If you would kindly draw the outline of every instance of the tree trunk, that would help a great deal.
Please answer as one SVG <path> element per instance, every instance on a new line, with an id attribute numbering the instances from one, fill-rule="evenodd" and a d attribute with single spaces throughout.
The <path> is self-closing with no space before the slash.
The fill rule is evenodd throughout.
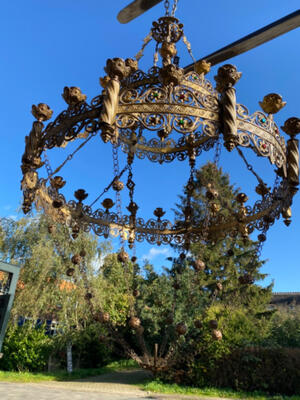
<path id="1" fill-rule="evenodd" d="M 67 371 L 68 373 L 72 373 L 73 369 L 72 354 L 72 344 L 73 343 L 69 342 L 67 344 Z"/>

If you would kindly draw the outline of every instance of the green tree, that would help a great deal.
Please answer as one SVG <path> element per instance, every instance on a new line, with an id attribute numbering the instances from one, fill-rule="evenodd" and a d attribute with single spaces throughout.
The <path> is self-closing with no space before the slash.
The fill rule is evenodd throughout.
<path id="1" fill-rule="evenodd" d="M 213 369 L 215 362 L 236 347 L 262 343 L 269 334 L 270 328 L 270 322 L 273 311 L 269 311 L 267 307 L 271 298 L 272 285 L 263 287 L 257 283 L 267 276 L 261 273 L 260 269 L 264 262 L 259 259 L 261 243 L 250 239 L 249 233 L 242 222 L 243 213 L 247 212 L 244 202 L 246 195 L 241 193 L 230 184 L 228 175 L 224 173 L 212 163 L 208 163 L 196 172 L 190 199 L 188 199 L 187 192 L 180 197 L 180 201 L 175 212 L 178 221 L 182 224 L 185 219 L 185 207 L 190 204 L 193 211 L 192 218 L 200 224 L 204 224 L 206 219 L 210 217 L 213 221 L 222 220 L 222 216 L 229 214 L 241 219 L 241 230 L 234 232 L 230 235 L 226 235 L 222 232 L 204 235 L 203 240 L 189 246 L 187 251 L 186 243 L 182 246 L 175 247 L 180 254 L 179 258 L 174 258 L 170 274 L 175 282 L 180 282 L 177 297 L 185 306 L 181 303 L 178 308 L 188 310 L 181 313 L 189 328 L 190 333 L 182 343 L 176 367 L 168 371 L 168 378 L 173 379 L 185 379 L 190 382 L 196 380 L 200 384 L 207 371 Z M 193 329 L 193 321 L 198 325 L 199 329 Z M 261 233 L 259 237 L 262 243 L 264 237 Z"/>
<path id="2" fill-rule="evenodd" d="M 12 319 L 21 315 L 30 318 L 56 319 L 60 321 L 66 326 L 79 326 L 79 321 L 86 315 L 84 301 L 78 299 L 84 298 L 84 282 L 79 266 L 72 262 L 72 257 L 81 253 L 85 260 L 86 275 L 93 277 L 93 269 L 92 262 L 98 254 L 98 244 L 96 240 L 87 234 L 80 234 L 76 241 L 70 240 L 69 233 L 66 227 L 50 222 L 45 216 L 38 216 L 33 218 L 24 218 L 17 221 L 10 221 L 3 226 L 5 237 L 1 247 L 2 258 L 18 264 L 21 268 L 20 277 L 12 313 Z"/>
<path id="3" fill-rule="evenodd" d="M 244 305 L 258 312 L 264 309 L 270 300 L 272 285 L 265 288 L 253 283 L 261 281 L 267 276 L 259 271 L 264 262 L 259 259 L 261 242 L 251 240 L 248 235 L 252 228 L 248 227 L 248 231 L 232 232 L 231 236 L 218 232 L 213 236 L 209 236 L 204 240 L 190 246 L 189 255 L 189 260 L 202 260 L 204 267 L 201 276 L 201 285 L 216 294 L 216 301 L 221 301 L 223 305 L 238 306 Z M 218 169 L 214 163 L 208 163 L 197 171 L 191 199 L 191 204 L 195 221 L 203 221 L 208 214 L 216 219 L 221 219 L 224 214 L 230 214 L 238 216 L 247 211 L 245 205 L 237 200 L 245 195 L 230 185 L 229 176 L 223 173 L 222 169 Z M 181 196 L 176 213 L 178 219 L 183 220 L 183 210 L 187 201 L 186 196 Z M 217 194 L 213 198 L 208 197 L 210 190 Z M 264 241 L 264 234 L 259 234 L 260 241 Z"/>
<path id="4" fill-rule="evenodd" d="M 85 233 L 79 233 L 76 240 L 71 239 L 69 231 L 67 227 L 54 223 L 42 215 L 29 218 L 23 218 L 17 221 L 6 220 L 2 223 L 0 247 L 2 259 L 20 265 L 21 271 L 11 316 L 10 331 L 8 332 L 7 343 L 14 342 L 14 336 L 23 334 L 15 332 L 15 324 L 21 316 L 32 322 L 26 324 L 26 333 L 30 328 L 34 331 L 26 336 L 30 339 L 37 337 L 34 333 L 37 320 L 48 321 L 46 320 L 57 321 L 57 334 L 55 338 L 56 348 L 64 349 L 67 343 L 73 343 L 79 354 L 83 346 L 82 337 L 91 336 L 89 332 L 93 331 L 91 325 L 95 324 L 91 312 L 86 302 L 86 288 L 96 284 L 96 280 L 94 267 L 99 262 L 99 258 L 103 248 L 93 236 Z"/>
<path id="5" fill-rule="evenodd" d="M 193 375 L 193 363 L 199 365 L 199 353 L 206 354 L 208 359 L 212 362 L 235 346 L 257 343 L 267 335 L 270 314 L 266 309 L 271 293 L 271 286 L 264 288 L 253 282 L 261 280 L 265 277 L 259 270 L 262 264 L 257 253 L 257 242 L 251 241 L 244 230 L 233 236 L 206 237 L 188 249 L 177 247 L 180 256 L 170 259 L 172 265 L 158 274 L 148 262 L 142 266 L 137 265 L 133 257 L 130 262 L 127 254 L 122 250 L 119 254 L 111 254 L 106 257 L 97 277 L 98 287 L 103 289 L 101 295 L 95 295 L 92 303 L 95 310 L 101 310 L 99 318 L 107 327 L 108 338 L 113 340 L 124 350 L 126 355 L 133 358 L 141 365 L 156 372 L 173 370 L 176 377 L 186 375 L 189 369 Z M 215 164 L 208 164 L 197 172 L 191 200 L 191 205 L 194 211 L 193 218 L 200 223 L 211 212 L 240 214 L 244 207 L 238 199 L 239 193 L 229 184 L 229 177 L 216 168 Z M 182 196 L 176 214 L 179 225 L 184 219 L 184 208 L 188 202 L 186 196 Z M 219 195 L 207 196 L 208 190 Z"/>

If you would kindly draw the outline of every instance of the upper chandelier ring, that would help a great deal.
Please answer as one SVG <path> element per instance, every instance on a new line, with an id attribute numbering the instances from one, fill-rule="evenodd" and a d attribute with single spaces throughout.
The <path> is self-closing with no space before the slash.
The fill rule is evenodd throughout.
<path id="1" fill-rule="evenodd" d="M 151 244 L 182 243 L 188 250 L 190 243 L 202 240 L 216 240 L 217 236 L 240 235 L 245 238 L 255 229 L 264 232 L 282 215 L 287 225 L 292 221 L 290 207 L 299 183 L 299 153 L 297 135 L 300 131 L 300 120 L 294 117 L 287 120 L 281 129 L 291 137 L 286 144 L 272 116 L 285 106 L 280 95 L 273 93 L 266 95 L 260 104 L 263 110 L 250 114 L 245 106 L 236 102 L 235 85 L 241 77 L 235 66 L 227 64 L 219 68 L 215 77 L 216 89 L 205 77 L 211 66 L 203 60 L 195 65 L 195 71 L 186 73 L 178 66 L 176 42 L 182 38 L 191 54 L 191 47 L 183 32 L 183 25 L 174 17 L 166 16 L 155 22 L 136 59 L 108 58 L 105 69 L 106 75 L 99 80 L 104 90 L 88 104 L 85 96 L 78 87 L 65 87 L 62 95 L 69 107 L 44 128 L 43 122 L 51 119 L 53 111 L 44 103 L 32 107 L 32 112 L 36 120 L 26 140 L 25 152 L 22 158 L 22 187 L 24 195 L 23 210 L 28 213 L 33 202 L 55 219 L 68 224 L 71 228 L 74 236 L 78 235 L 78 229 L 93 230 L 98 235 L 104 236 L 120 234 L 132 246 L 137 241 L 147 240 Z M 197 219 L 191 205 L 191 199 L 194 188 L 196 158 L 202 153 L 215 147 L 218 155 L 221 137 L 227 151 L 236 150 L 258 181 L 255 192 L 262 197 L 251 206 L 245 204 L 248 198 L 241 192 L 235 200 L 240 204 L 238 213 L 232 213 L 214 188 L 207 185 L 207 212 L 202 220 Z M 185 220 L 172 222 L 161 218 L 166 213 L 158 206 L 154 211 L 155 219 L 142 219 L 138 214 L 139 207 L 134 200 L 133 162 L 136 157 L 159 163 L 188 160 L 190 168 L 190 174 L 186 187 L 187 202 L 183 212 Z M 88 195 L 82 188 L 75 192 L 76 201 L 67 201 L 60 191 L 65 184 L 64 179 L 56 174 L 81 148 L 99 132 L 104 143 L 112 142 L 113 147 L 114 169 L 114 179 L 89 207 L 82 204 Z M 41 157 L 45 150 L 55 147 L 65 147 L 67 143 L 80 138 L 81 145 L 53 172 L 45 158 L 48 175 L 47 179 L 39 178 L 37 171 L 43 164 Z M 271 164 L 277 167 L 275 184 L 272 189 L 264 182 L 247 161 L 241 149 L 246 147 L 251 149 L 259 156 L 268 158 Z M 157 42 L 156 48 L 162 59 L 162 67 L 157 67 L 156 52 L 154 66 L 146 73 L 138 69 L 138 61 L 147 45 L 153 37 Z M 120 192 L 125 186 L 119 179 L 128 170 L 127 188 L 129 194 L 128 215 L 122 215 L 120 203 Z M 107 198 L 102 201 L 103 210 L 91 208 L 110 188 L 116 191 L 116 201 L 117 213 L 111 210 L 115 205 L 112 199 Z M 127 166 L 120 172 L 118 164 L 117 151 L 118 147 L 127 154 Z"/>

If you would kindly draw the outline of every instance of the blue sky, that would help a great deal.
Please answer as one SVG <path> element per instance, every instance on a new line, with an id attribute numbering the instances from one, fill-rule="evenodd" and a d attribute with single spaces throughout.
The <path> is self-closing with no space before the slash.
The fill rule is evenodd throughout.
<path id="1" fill-rule="evenodd" d="M 103 68 L 108 57 L 133 57 L 140 48 L 143 39 L 149 32 L 152 21 L 163 14 L 163 8 L 161 4 L 129 24 L 121 26 L 116 19 L 117 12 L 130 1 L 117 0 L 109 2 L 101 0 L 12 0 L 1 5 L 0 26 L 1 61 L 0 66 L 2 96 L 0 115 L 2 125 L 1 134 L 0 161 L 2 169 L 2 195 L 0 199 L 0 217 L 16 215 L 21 201 L 20 182 L 21 178 L 20 161 L 24 148 L 24 137 L 30 131 L 33 118 L 30 112 L 32 104 L 44 102 L 50 105 L 56 115 L 66 107 L 61 95 L 64 86 L 79 86 L 90 100 L 100 92 L 99 77 L 104 75 Z M 195 57 L 200 58 L 298 9 L 299 0 L 278 1 L 272 0 L 242 2 L 235 0 L 205 2 L 198 0 L 180 0 L 177 15 L 183 23 Z M 299 100 L 300 80 L 299 75 L 300 55 L 299 51 L 300 33 L 299 28 L 229 61 L 237 66 L 244 74 L 236 87 L 238 102 L 245 104 L 252 113 L 259 109 L 258 102 L 267 93 L 278 92 L 288 104 L 276 117 L 279 127 L 290 116 L 300 116 Z M 293 204 L 293 222 L 288 229 L 281 220 L 271 228 L 261 257 L 269 260 L 263 270 L 269 274 L 268 282 L 274 278 L 276 291 L 299 291 L 300 271 L 299 248 L 300 226 L 300 198 L 298 193 Z M 137 183 L 136 199 L 142 214 L 149 218 L 156 207 L 172 208 L 188 174 L 186 166 L 179 162 L 161 167 L 145 160 L 137 162 L 135 176 Z M 111 149 L 97 137 L 64 171 L 63 175 L 67 180 L 67 191 L 70 195 L 77 188 L 84 187 L 90 195 L 91 201 L 112 179 Z M 233 182 L 247 192 L 254 182 L 240 162 L 225 150 L 221 154 L 221 163 Z M 158 268 L 170 251 L 165 247 L 157 248 L 144 244 L 137 246 L 138 257 L 148 256 Z M 257 165 L 258 172 L 272 183 L 273 169 L 266 160 L 258 160 Z M 49 151 L 50 159 L 54 166 L 73 149 L 71 144 L 63 152 Z M 146 69 L 150 66 L 153 47 L 147 52 L 140 66 Z M 181 66 L 191 63 L 188 52 L 184 51 L 180 54 Z M 213 156 L 209 153 L 198 159 L 197 167 Z M 216 66 L 207 77 L 213 82 Z M 124 159 L 121 155 L 120 162 L 122 167 Z"/>

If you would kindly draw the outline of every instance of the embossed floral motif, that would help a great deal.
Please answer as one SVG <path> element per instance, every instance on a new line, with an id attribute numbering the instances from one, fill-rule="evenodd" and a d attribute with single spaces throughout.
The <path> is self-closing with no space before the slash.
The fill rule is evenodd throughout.
<path id="1" fill-rule="evenodd" d="M 167 86 L 171 84 L 175 85 L 179 85 L 183 79 L 184 78 L 184 74 L 183 69 L 180 68 L 172 64 L 169 64 L 160 69 L 159 73 L 160 79 L 164 86 Z"/>
<path id="2" fill-rule="evenodd" d="M 218 73 L 217 74 L 214 78 L 216 82 L 216 88 L 220 93 L 222 92 L 228 87 L 234 86 L 238 81 L 241 77 L 242 73 L 237 71 L 237 68 L 233 65 L 229 64 L 225 64 L 218 69 Z"/>
<path id="3" fill-rule="evenodd" d="M 36 107 L 36 105 L 32 105 L 32 115 L 39 121 L 45 121 L 49 120 L 52 116 L 53 112 L 47 104 L 43 103 L 39 103 Z"/>
<path id="4" fill-rule="evenodd" d="M 292 117 L 285 121 L 284 125 L 282 128 L 283 131 L 292 137 L 299 133 L 300 133 L 300 119 L 295 117 Z"/>
<path id="5" fill-rule="evenodd" d="M 286 102 L 283 102 L 282 98 L 283 97 L 278 94 L 274 93 L 270 93 L 264 97 L 262 102 L 259 102 L 259 104 L 265 113 L 270 114 L 274 114 L 281 110 L 286 104 Z"/>
<path id="6" fill-rule="evenodd" d="M 206 74 L 210 71 L 211 63 L 204 61 L 206 60 L 201 60 L 196 63 L 194 68 L 196 73 L 201 74 Z"/>
<path id="7" fill-rule="evenodd" d="M 65 100 L 68 105 L 73 106 L 86 100 L 86 95 L 82 93 L 79 87 L 65 87 L 62 96 L 64 100 Z"/>

